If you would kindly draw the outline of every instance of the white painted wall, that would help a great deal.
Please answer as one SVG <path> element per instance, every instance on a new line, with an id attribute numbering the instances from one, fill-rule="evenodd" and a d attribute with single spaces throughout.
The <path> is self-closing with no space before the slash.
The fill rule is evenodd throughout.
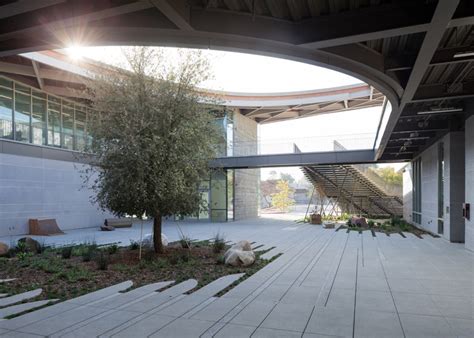
<path id="1" fill-rule="evenodd" d="M 99 226 L 108 215 L 103 213 L 90 203 L 91 190 L 81 189 L 83 180 L 79 171 L 83 165 L 69 162 L 0 153 L 0 236 L 28 234 L 28 218 L 46 217 L 56 218 L 59 226 L 64 230 L 69 229 Z"/>
<path id="2" fill-rule="evenodd" d="M 408 163 L 404 169 L 403 174 L 403 193 L 402 191 L 403 199 L 403 217 L 407 222 L 412 223 L 413 199 L 413 171 L 411 163 Z"/>

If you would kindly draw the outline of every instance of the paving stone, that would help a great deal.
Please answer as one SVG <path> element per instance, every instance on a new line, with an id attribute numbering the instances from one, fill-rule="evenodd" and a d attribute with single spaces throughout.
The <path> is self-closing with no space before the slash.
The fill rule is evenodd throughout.
<path id="1" fill-rule="evenodd" d="M 378 291 L 389 292 L 389 288 L 385 278 L 371 277 L 359 277 L 358 279 L 357 286 L 358 290 Z"/>
<path id="2" fill-rule="evenodd" d="M 30 291 L 14 295 L 8 297 L 0 298 L 0 307 L 4 307 L 13 304 L 18 303 L 24 300 L 30 299 L 38 296 L 42 293 L 42 289 L 38 289 Z"/>
<path id="3" fill-rule="evenodd" d="M 208 305 L 191 317 L 193 319 L 213 321 L 218 321 L 234 308 L 242 301 L 238 298 L 218 298 L 213 302 Z"/>
<path id="4" fill-rule="evenodd" d="M 118 310 L 96 319 L 78 324 L 74 330 L 66 329 L 66 332 L 61 332 L 60 337 L 67 338 L 82 337 L 86 338 L 91 337 L 96 337 L 109 331 L 122 324 L 127 322 L 132 319 L 137 317 L 139 314 L 132 312 L 122 311 Z M 55 337 L 52 334 L 51 338 Z"/>
<path id="5" fill-rule="evenodd" d="M 400 314 L 400 318 L 406 337 L 454 337 L 455 335 L 447 321 L 444 317 L 430 316 L 415 315 L 407 314 Z"/>
<path id="6" fill-rule="evenodd" d="M 115 295 L 119 292 L 125 290 L 129 288 L 133 285 L 133 281 L 127 281 L 105 288 L 96 291 L 67 301 L 69 303 L 73 303 L 82 305 L 91 304 L 98 301 L 103 301 L 104 298 L 110 296 Z"/>
<path id="7" fill-rule="evenodd" d="M 275 337 L 288 338 L 300 338 L 302 334 L 302 332 L 287 331 L 272 329 L 266 328 L 258 328 L 252 336 L 252 338 L 271 338 Z"/>
<path id="8" fill-rule="evenodd" d="M 71 303 L 67 303 L 63 302 L 34 311 L 18 317 L 8 320 L 0 321 L 0 327 L 5 329 L 16 330 L 20 328 L 42 320 L 44 320 L 67 312 L 79 306 Z"/>
<path id="9" fill-rule="evenodd" d="M 287 294 L 286 293 L 280 302 L 282 303 L 289 304 L 316 305 L 317 298 L 322 286 L 311 286 L 313 287 L 305 286 L 300 286 L 298 287 L 294 287 L 289 290 Z"/>
<path id="10" fill-rule="evenodd" d="M 83 306 L 55 315 L 44 320 L 39 321 L 21 328 L 20 330 L 23 332 L 42 335 L 48 336 L 65 329 L 87 319 L 92 318 L 97 315 L 104 311 L 102 309 L 89 306 Z"/>
<path id="11" fill-rule="evenodd" d="M 321 298 L 317 305 L 322 306 L 325 305 L 330 308 L 354 308 L 355 290 L 339 289 L 335 289 L 330 292 L 326 305 L 326 300 L 327 296 Z"/>
<path id="12" fill-rule="evenodd" d="M 396 312 L 396 311 L 392 297 L 389 292 L 359 290 L 357 293 L 356 306 L 356 311 L 363 310 L 388 311 L 386 312 Z"/>
<path id="13" fill-rule="evenodd" d="M 157 331 L 161 328 L 175 319 L 176 318 L 160 315 L 150 315 L 145 318 L 128 326 L 117 332 L 111 332 L 108 334 L 101 335 L 106 338 L 110 333 L 112 337 L 121 337 L 125 338 L 136 337 L 146 337 L 153 333 Z"/>
<path id="14" fill-rule="evenodd" d="M 348 337 L 352 337 L 353 325 L 353 308 L 339 308 L 317 307 L 314 310 L 306 328 L 305 333 L 315 333 L 327 335 L 341 336 Z"/>
<path id="15" fill-rule="evenodd" d="M 198 337 L 214 324 L 212 322 L 195 320 L 193 319 L 176 319 L 163 327 L 156 332 L 150 335 L 149 337 L 178 337 L 182 338 L 191 337 Z"/>
<path id="16" fill-rule="evenodd" d="M 242 273 L 238 274 L 234 274 L 221 277 L 214 281 L 197 290 L 192 293 L 198 296 L 205 296 L 210 297 L 215 295 L 221 291 L 226 288 L 246 274 Z"/>
<path id="17" fill-rule="evenodd" d="M 389 278 L 388 281 L 390 288 L 390 290 L 393 292 L 418 293 L 424 293 L 426 292 L 422 292 L 425 290 L 418 280 L 413 278 Z"/>
<path id="18" fill-rule="evenodd" d="M 250 337 L 253 332 L 258 328 L 256 327 L 239 325 L 235 324 L 226 324 L 223 328 L 214 335 L 214 337 L 219 338 L 217 337 L 224 338 L 246 338 Z"/>
<path id="19" fill-rule="evenodd" d="M 1 335 L 3 336 L 1 337 L 16 338 L 37 338 L 42 337 L 44 336 L 33 334 L 27 333 L 14 331 L 10 331 Z"/>
<path id="20" fill-rule="evenodd" d="M 58 299 L 50 299 L 52 300 L 47 300 L 32 302 L 15 305 L 0 309 L 0 318 L 4 318 L 11 315 L 18 314 L 25 311 L 34 309 L 35 308 L 43 306 L 49 303 L 53 303 L 58 301 Z"/>
<path id="21" fill-rule="evenodd" d="M 410 314 L 431 315 L 440 316 L 441 312 L 437 308 L 434 302 L 429 295 L 420 294 L 404 293 L 394 292 L 393 295 L 397 309 L 397 312 L 402 313 Z"/>
<path id="22" fill-rule="evenodd" d="M 274 329 L 294 331 L 302 332 L 307 324 L 309 318 L 314 307 L 313 305 L 295 304 L 285 304 L 281 303 L 276 306 L 260 325 L 261 327 Z"/>
<path id="23" fill-rule="evenodd" d="M 466 295 L 465 297 L 446 296 L 440 295 L 432 295 L 431 297 L 435 303 L 441 314 L 447 317 L 459 318 L 470 319 L 474 319 L 474 299 Z"/>
<path id="24" fill-rule="evenodd" d="M 231 323 L 236 324 L 254 326 L 258 326 L 265 318 L 276 305 L 276 303 L 272 302 L 254 301 L 248 305 L 239 313 L 231 320 Z"/>
<path id="25" fill-rule="evenodd" d="M 457 335 L 459 337 L 474 337 L 474 319 L 468 319 L 452 318 L 446 317 L 446 319 L 451 328 L 453 333 Z"/>
<path id="26" fill-rule="evenodd" d="M 354 337 L 367 338 L 381 338 L 379 337 L 402 338 L 404 336 L 400 322 L 396 313 L 382 312 L 378 311 L 356 310 L 355 324 Z"/>

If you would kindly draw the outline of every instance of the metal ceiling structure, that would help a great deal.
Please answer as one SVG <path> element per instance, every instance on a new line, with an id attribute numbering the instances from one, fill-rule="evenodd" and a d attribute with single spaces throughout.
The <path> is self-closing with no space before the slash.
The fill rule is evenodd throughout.
<path id="1" fill-rule="evenodd" d="M 363 174 L 356 166 L 348 165 L 316 165 L 302 167 L 303 172 L 307 178 L 318 190 L 319 194 L 325 196 L 330 199 L 343 211 L 351 214 L 355 213 L 373 217 L 401 216 L 403 213 L 403 203 L 400 197 L 387 194 L 383 189 L 379 187 L 370 179 Z"/>
<path id="2" fill-rule="evenodd" d="M 0 57 L 35 51 L 62 48 L 72 44 L 95 45 L 157 45 L 190 47 L 245 52 L 285 58 L 331 68 L 359 78 L 385 95 L 393 108 L 382 125 L 376 160 L 391 161 L 408 161 L 415 157 L 428 146 L 449 131 L 462 129 L 466 118 L 472 113 L 474 95 L 473 48 L 474 2 L 470 0 L 271 0 L 57 0 L 19 1 L 7 0 L 0 5 Z M 268 112 L 267 118 L 273 119 L 275 112 Z"/>

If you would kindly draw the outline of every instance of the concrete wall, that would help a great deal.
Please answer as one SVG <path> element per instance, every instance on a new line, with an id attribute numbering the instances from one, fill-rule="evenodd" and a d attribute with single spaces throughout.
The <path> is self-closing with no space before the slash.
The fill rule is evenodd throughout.
<path id="1" fill-rule="evenodd" d="M 474 186 L 474 116 L 472 116 L 466 121 L 465 128 L 465 199 L 465 203 L 470 203 L 471 207 L 471 215 L 470 220 L 465 220 L 465 247 L 470 250 L 474 251 Z"/>
<path id="2" fill-rule="evenodd" d="M 445 171 L 444 194 L 444 230 L 446 238 L 453 242 L 464 242 L 465 238 L 465 230 L 464 219 L 462 215 L 462 207 L 465 197 L 465 157 L 464 132 L 450 132 L 445 138 Z"/>
<path id="3" fill-rule="evenodd" d="M 451 132 L 427 149 L 420 155 L 421 159 L 422 217 L 420 226 L 434 233 L 438 233 L 438 155 L 439 157 L 438 149 L 440 141 L 444 143 L 444 161 L 445 165 L 444 180 L 444 232 L 440 235 L 446 239 L 455 242 L 464 242 L 465 238 L 465 229 L 464 220 L 462 216 L 462 204 L 465 198 L 465 178 L 467 174 L 464 170 L 465 166 L 465 145 L 464 132 Z M 411 164 L 405 168 L 403 179 L 403 188 L 404 216 L 405 220 L 412 222 L 412 195 L 413 173 Z"/>
<path id="4" fill-rule="evenodd" d="M 67 229 L 99 226 L 107 216 L 90 203 L 89 198 L 91 191 L 81 188 L 83 182 L 79 170 L 83 165 L 72 162 L 0 153 L 0 236 L 23 234 L 28 233 L 28 218 L 49 217 L 56 218 L 61 229 Z"/>
<path id="5" fill-rule="evenodd" d="M 259 196 L 260 174 L 260 169 L 235 169 L 234 180 L 234 220 L 259 217 Z M 234 156 L 256 154 L 258 147 L 258 136 L 257 123 L 236 111 L 234 113 L 234 130 L 233 134 L 234 140 Z"/>

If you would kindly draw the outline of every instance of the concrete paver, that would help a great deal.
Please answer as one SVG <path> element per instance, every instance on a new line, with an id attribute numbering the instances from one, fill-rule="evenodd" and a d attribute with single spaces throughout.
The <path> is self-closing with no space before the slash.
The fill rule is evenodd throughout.
<path id="1" fill-rule="evenodd" d="M 214 297 L 219 291 L 238 279 L 241 275 L 227 276 L 188 294 L 196 285 L 196 281 L 188 280 L 159 292 L 168 282 L 162 282 L 121 293 L 132 284 L 127 282 L 8 320 L 0 321 L 0 336 L 5 337 L 40 335 L 55 337 L 117 337 L 200 337 L 390 337 L 473 337 L 474 333 L 473 253 L 465 250 L 459 245 L 430 237 L 420 239 L 414 236 L 392 236 L 337 232 L 316 226 L 279 220 L 261 219 L 221 224 L 183 223 L 181 227 L 187 236 L 198 239 L 209 239 L 217 232 L 225 233 L 227 239 L 235 242 L 244 238 L 269 247 L 275 246 L 268 256 L 284 253 L 279 258 L 220 297 Z M 125 238 L 136 234 L 136 227 L 123 232 L 119 229 L 110 238 L 129 244 Z M 171 240 L 179 239 L 179 233 L 172 223 L 164 225 L 164 231 Z M 76 232 L 70 236 L 85 238 Z M 105 241 L 105 235 L 100 234 L 100 241 Z"/>

